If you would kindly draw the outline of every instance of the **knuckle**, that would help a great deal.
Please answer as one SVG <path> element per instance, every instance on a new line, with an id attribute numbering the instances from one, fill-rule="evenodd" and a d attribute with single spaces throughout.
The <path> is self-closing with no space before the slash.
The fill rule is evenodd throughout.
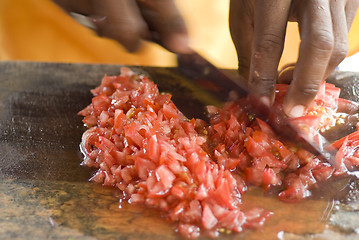
<path id="1" fill-rule="evenodd" d="M 308 99 L 310 98 L 314 98 L 316 95 L 320 86 L 320 82 L 319 84 L 315 82 L 310 82 L 312 83 L 302 84 L 298 84 L 294 87 L 296 87 L 296 90 L 299 94 Z"/>
<path id="2" fill-rule="evenodd" d="M 313 34 L 312 35 L 310 39 L 309 37 L 309 43 L 311 47 L 312 50 L 323 52 L 329 52 L 333 50 L 334 46 L 334 37 L 331 31 L 323 30 L 321 30 Z"/>
<path id="3" fill-rule="evenodd" d="M 262 95 L 266 95 L 267 96 L 273 93 L 275 89 L 276 78 L 267 78 L 257 77 L 253 77 L 252 79 L 251 77 L 250 84 L 251 90 Z"/>
<path id="4" fill-rule="evenodd" d="M 263 34 L 256 47 L 256 52 L 263 53 L 267 53 L 271 54 L 275 52 L 282 51 L 284 44 L 283 38 L 276 34 L 271 33 L 269 34 Z"/>
<path id="5" fill-rule="evenodd" d="M 340 41 L 336 42 L 335 46 L 334 47 L 332 55 L 332 59 L 333 59 L 339 63 L 340 62 L 347 56 L 348 52 L 348 43 L 345 39 L 344 41 Z"/>

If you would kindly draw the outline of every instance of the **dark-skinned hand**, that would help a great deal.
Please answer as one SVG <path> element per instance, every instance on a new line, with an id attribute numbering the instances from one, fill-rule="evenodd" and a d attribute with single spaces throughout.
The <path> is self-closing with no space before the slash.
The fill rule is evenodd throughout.
<path id="1" fill-rule="evenodd" d="M 188 45 L 188 35 L 184 21 L 175 5 L 173 0 L 81 0 L 53 0 L 56 3 L 68 12 L 72 12 L 84 15 L 90 17 L 95 25 L 97 33 L 101 36 L 108 37 L 116 40 L 124 46 L 130 52 L 136 51 L 140 47 L 142 40 L 148 40 L 158 43 L 170 51 L 175 52 L 186 53 L 190 52 Z"/>
<path id="2" fill-rule="evenodd" d="M 248 79 L 250 88 L 270 105 L 273 101 L 275 93 L 274 89 L 278 76 L 278 66 L 284 45 L 287 22 L 292 21 L 298 22 L 301 41 L 299 49 L 299 56 L 295 65 L 289 90 L 284 100 L 284 112 L 291 117 L 302 116 L 316 95 L 321 83 L 336 67 L 346 56 L 348 51 L 348 33 L 357 11 L 359 4 L 359 0 L 230 0 L 230 28 L 233 41 L 236 47 L 239 63 L 239 72 Z"/>

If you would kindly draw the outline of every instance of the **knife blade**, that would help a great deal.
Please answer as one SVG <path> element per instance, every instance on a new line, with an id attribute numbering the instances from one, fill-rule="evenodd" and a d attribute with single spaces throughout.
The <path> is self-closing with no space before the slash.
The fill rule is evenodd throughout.
<path id="1" fill-rule="evenodd" d="M 242 107 L 246 110 L 248 114 L 253 115 L 268 123 L 280 138 L 296 143 L 298 146 L 303 148 L 317 156 L 320 156 L 334 167 L 339 167 L 335 165 L 335 159 L 336 149 L 332 148 L 328 140 L 319 133 L 314 136 L 309 136 L 301 131 L 298 127 L 293 125 L 284 114 L 279 111 L 276 107 L 267 105 L 257 96 L 251 93 L 245 83 L 247 81 L 240 76 L 234 77 L 220 70 L 194 50 L 192 54 L 177 54 L 178 71 L 182 75 L 199 85 L 207 91 L 220 98 L 224 101 L 228 101 L 228 96 L 234 91 L 238 98 L 244 98 L 246 104 Z"/>

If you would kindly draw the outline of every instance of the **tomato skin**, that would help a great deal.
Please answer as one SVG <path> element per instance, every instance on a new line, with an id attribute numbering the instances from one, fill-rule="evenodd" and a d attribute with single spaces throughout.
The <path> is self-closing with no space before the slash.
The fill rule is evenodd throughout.
<path id="1" fill-rule="evenodd" d="M 333 143 L 332 146 L 337 149 L 338 149 L 335 160 L 336 168 L 336 174 L 340 174 L 345 173 L 348 169 L 351 170 L 355 170 L 359 167 L 357 159 L 356 159 L 359 152 L 359 131 L 357 131 L 352 133 L 347 136 L 340 139 Z"/>

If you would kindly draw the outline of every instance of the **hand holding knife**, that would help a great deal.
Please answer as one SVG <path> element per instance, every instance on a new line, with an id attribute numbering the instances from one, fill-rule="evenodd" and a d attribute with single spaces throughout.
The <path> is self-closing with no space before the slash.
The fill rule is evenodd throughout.
<path id="1" fill-rule="evenodd" d="M 318 136 L 314 136 L 310 139 L 293 126 L 284 115 L 275 108 L 270 107 L 257 96 L 251 93 L 245 84 L 246 80 L 239 76 L 235 78 L 226 74 L 218 69 L 199 54 L 194 51 L 189 54 L 177 54 L 179 72 L 196 83 L 200 83 L 201 87 L 207 91 L 213 93 L 224 101 L 228 100 L 230 92 L 234 91 L 238 97 L 243 98 L 243 97 L 247 98 L 249 104 L 244 108 L 250 113 L 268 123 L 279 136 L 285 139 L 296 143 L 317 156 L 321 156 L 333 166 L 335 166 L 335 152 L 333 148 L 329 150 L 330 144 L 325 138 L 318 133 Z M 75 14 L 71 13 L 72 17 L 81 24 L 92 29 L 96 27 L 89 18 L 80 14 Z M 208 84 L 202 84 L 205 80 Z M 315 143 L 312 139 L 316 139 Z"/>
<path id="2" fill-rule="evenodd" d="M 235 91 L 236 95 L 240 98 L 247 98 L 248 106 L 244 106 L 244 109 L 250 114 L 254 115 L 267 123 L 271 126 L 278 136 L 295 143 L 312 153 L 318 156 L 321 156 L 333 166 L 335 167 L 335 156 L 336 150 L 330 147 L 330 143 L 321 135 L 318 132 L 316 136 L 308 136 L 300 131 L 297 127 L 290 123 L 287 117 L 274 106 L 271 107 L 264 103 L 259 96 L 251 93 L 245 84 L 246 80 L 240 76 L 235 78 L 226 74 L 217 68 L 199 54 L 194 51 L 192 54 L 177 54 L 179 72 L 196 83 L 206 81 L 211 84 L 206 85 L 201 84 L 201 87 L 226 101 L 231 91 Z"/>

